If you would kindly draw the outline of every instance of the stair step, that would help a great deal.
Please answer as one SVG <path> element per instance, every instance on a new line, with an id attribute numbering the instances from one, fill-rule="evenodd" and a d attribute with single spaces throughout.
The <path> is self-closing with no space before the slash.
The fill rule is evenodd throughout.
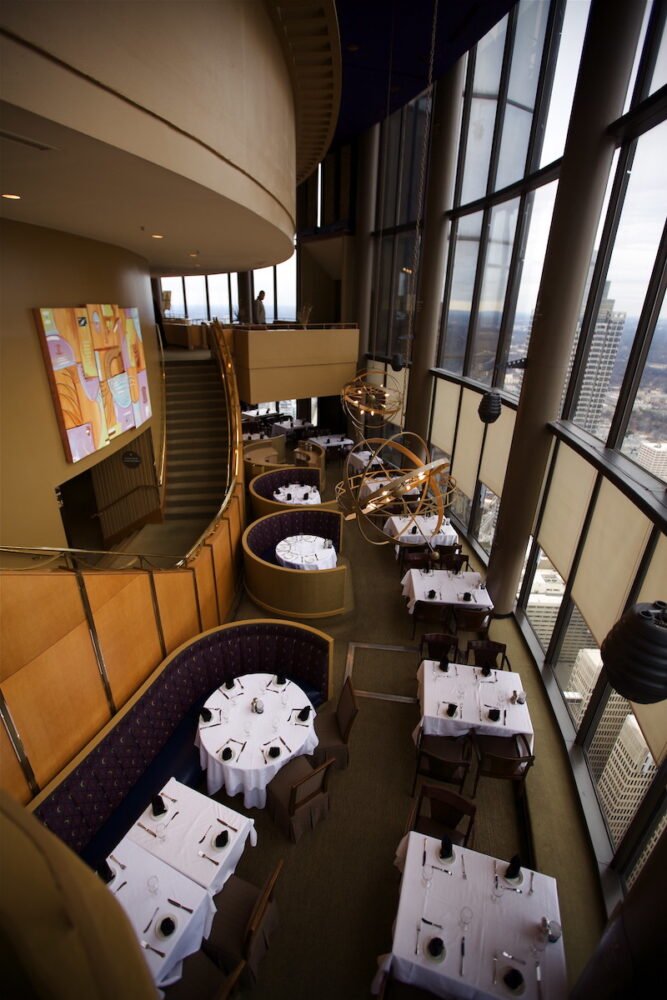
<path id="1" fill-rule="evenodd" d="M 207 508 L 195 507 L 184 507 L 171 510 L 165 509 L 164 516 L 166 520 L 188 519 L 204 517 L 208 515 L 212 519 L 217 512 L 220 505 Z"/>

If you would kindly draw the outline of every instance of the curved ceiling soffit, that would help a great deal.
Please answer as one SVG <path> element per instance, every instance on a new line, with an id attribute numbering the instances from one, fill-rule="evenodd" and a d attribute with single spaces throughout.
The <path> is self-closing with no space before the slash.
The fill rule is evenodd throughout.
<path id="1" fill-rule="evenodd" d="M 338 119 L 342 87 L 342 63 L 339 28 L 334 0 L 266 0 L 284 50 L 294 92 L 296 136 L 296 185 L 310 176 L 327 153 L 334 135 Z"/>

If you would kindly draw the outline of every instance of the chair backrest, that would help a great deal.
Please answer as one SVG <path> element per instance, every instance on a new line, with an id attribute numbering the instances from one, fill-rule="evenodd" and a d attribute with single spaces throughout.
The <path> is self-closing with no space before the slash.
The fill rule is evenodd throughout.
<path id="1" fill-rule="evenodd" d="M 406 551 L 403 556 L 403 566 L 406 572 L 411 569 L 429 568 L 430 564 L 430 557 L 428 547 L 417 551 Z"/>
<path id="2" fill-rule="evenodd" d="M 336 715 L 338 726 L 343 742 L 347 744 L 352 726 L 358 712 L 358 708 L 354 691 L 350 678 L 348 677 L 343 686 L 336 709 Z"/>
<path id="3" fill-rule="evenodd" d="M 469 566 L 468 557 L 464 553 L 453 551 L 453 552 L 441 554 L 440 561 L 441 568 L 456 572 L 458 572 L 462 570 L 464 566 Z"/>
<path id="4" fill-rule="evenodd" d="M 530 767 L 534 764 L 535 758 L 531 753 L 524 734 L 518 734 L 513 741 L 513 747 L 515 752 L 512 756 L 496 755 L 483 749 L 479 765 L 479 773 L 491 777 L 511 779 L 523 778 Z"/>
<path id="5" fill-rule="evenodd" d="M 420 652 L 420 657 L 423 658 L 424 648 L 426 648 L 428 655 L 428 659 L 441 660 L 446 657 L 457 656 L 458 652 L 458 641 L 457 637 L 444 633 L 426 633 L 421 637 Z"/>
<path id="6" fill-rule="evenodd" d="M 284 860 L 280 859 L 264 885 L 249 916 L 245 929 L 243 953 L 245 960 L 249 959 L 252 948 L 252 942 L 261 929 L 269 905 L 272 900 L 277 882 L 284 864 Z"/>
<path id="7" fill-rule="evenodd" d="M 421 786 L 416 814 L 418 818 L 422 813 L 422 807 L 425 799 L 429 804 L 430 817 L 450 829 L 455 829 L 464 817 L 468 818 L 467 838 L 476 813 L 476 806 L 458 794 L 446 789 L 426 784 Z"/>
<path id="8" fill-rule="evenodd" d="M 246 966 L 246 961 L 242 959 L 233 970 L 225 979 L 219 990 L 215 994 L 213 1000 L 230 1000 L 239 984 L 240 979 Z"/>
<path id="9" fill-rule="evenodd" d="M 470 662 L 470 654 L 472 654 L 473 665 L 495 667 L 502 669 L 505 658 L 506 650 L 506 644 L 487 639 L 471 640 L 467 643 L 466 657 L 467 662 Z"/>
<path id="10" fill-rule="evenodd" d="M 326 793 L 330 769 L 335 762 L 335 758 L 328 758 L 323 764 L 312 770 L 312 774 L 307 775 L 291 786 L 288 812 L 290 817 L 294 816 L 297 810 L 308 805 L 312 799 L 321 794 Z"/>
<path id="11" fill-rule="evenodd" d="M 487 608 L 463 608 L 457 605 L 454 611 L 455 622 L 457 630 L 480 630 L 487 627 L 490 620 L 490 614 Z"/>
<path id="12" fill-rule="evenodd" d="M 440 544 L 436 545 L 436 549 L 441 559 L 460 552 L 462 547 L 460 541 L 455 543 L 447 544 Z"/>

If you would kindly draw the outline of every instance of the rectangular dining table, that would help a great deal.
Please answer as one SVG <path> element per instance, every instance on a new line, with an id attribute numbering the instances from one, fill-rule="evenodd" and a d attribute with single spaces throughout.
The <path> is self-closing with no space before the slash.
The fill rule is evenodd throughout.
<path id="1" fill-rule="evenodd" d="M 385 521 L 384 532 L 404 544 L 422 545 L 427 542 L 433 545 L 452 545 L 458 543 L 459 537 L 447 518 L 443 516 L 438 531 L 438 519 L 437 514 L 429 515 L 400 516 L 396 515 L 390 517 Z"/>
<path id="2" fill-rule="evenodd" d="M 458 606 L 471 609 L 478 608 L 493 609 L 493 603 L 482 581 L 480 574 L 474 571 L 456 573 L 448 570 L 430 570 L 410 569 L 402 578 L 402 593 L 408 600 L 408 610 L 411 615 L 416 601 L 429 601 L 435 604 Z M 428 595 L 431 590 L 435 591 L 435 596 L 430 599 Z M 464 595 L 470 593 L 470 600 L 466 601 Z"/>
<path id="3" fill-rule="evenodd" d="M 113 850 L 107 862 L 115 875 L 108 887 L 125 911 L 144 950 L 144 956 L 156 985 L 161 988 L 181 979 L 183 959 L 199 950 L 203 939 L 209 935 L 216 910 L 211 894 L 203 887 L 142 847 L 126 835 Z M 168 937 L 161 933 L 160 926 L 164 917 L 171 917 L 175 925 L 174 931 Z"/>
<path id="4" fill-rule="evenodd" d="M 447 672 L 443 672 L 438 661 L 425 659 L 417 670 L 418 692 L 422 718 L 413 735 L 416 742 L 420 727 L 425 735 L 460 736 L 472 731 L 480 735 L 511 737 L 521 734 L 525 736 L 532 754 L 534 746 L 534 733 L 528 706 L 512 699 L 523 690 L 519 673 L 493 669 L 488 677 L 484 676 L 481 667 L 450 663 Z M 499 709 L 500 717 L 495 721 L 488 715 L 492 709 Z M 451 716 L 447 712 L 449 704 L 456 706 L 455 714 Z"/>
<path id="5" fill-rule="evenodd" d="M 545 941 L 541 928 L 542 919 L 559 922 L 560 915 L 556 880 L 546 875 L 523 868 L 519 884 L 506 882 L 507 862 L 456 845 L 453 860 L 445 862 L 440 859 L 441 841 L 412 832 L 406 838 L 402 881 L 391 952 L 380 957 L 378 973 L 371 988 L 377 994 L 384 974 L 390 969 L 397 980 L 425 989 L 439 997 L 460 997 L 469 1000 L 489 1000 L 521 996 L 526 1000 L 561 1000 L 568 995 L 565 955 L 562 935 L 555 943 Z M 511 968 L 520 971 L 524 984 L 515 990 L 506 985 L 505 976 Z M 444 942 L 444 958 L 431 958 L 429 941 L 436 936 Z"/>
<path id="6" fill-rule="evenodd" d="M 168 811 L 156 817 L 150 804 L 125 836 L 214 894 L 220 891 L 235 869 L 243 853 L 247 840 L 254 847 L 258 841 L 253 820 L 179 782 L 171 777 L 160 793 Z M 221 849 L 215 845 L 215 838 L 222 832 L 227 832 L 227 842 Z"/>

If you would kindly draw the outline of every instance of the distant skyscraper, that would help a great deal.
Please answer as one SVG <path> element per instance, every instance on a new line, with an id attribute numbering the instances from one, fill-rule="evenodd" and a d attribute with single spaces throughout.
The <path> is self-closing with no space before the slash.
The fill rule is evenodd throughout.
<path id="1" fill-rule="evenodd" d="M 636 459 L 639 465 L 663 480 L 667 480 L 667 443 L 643 441 L 640 446 Z"/>
<path id="2" fill-rule="evenodd" d="M 635 813 L 639 803 L 648 789 L 655 773 L 655 763 L 634 716 L 630 713 L 625 719 L 602 773 L 597 788 L 604 812 L 614 843 L 618 844 Z"/>
<path id="3" fill-rule="evenodd" d="M 544 649 L 548 647 L 561 604 L 564 591 L 564 584 L 562 579 L 554 569 L 541 568 L 536 571 L 526 609 L 530 623 Z M 583 647 L 589 647 L 595 644 L 595 640 L 575 607 L 559 653 L 559 662 L 572 662 Z"/>
<path id="4" fill-rule="evenodd" d="M 626 313 L 614 311 L 614 300 L 608 297 L 609 282 L 606 282 L 586 363 L 575 411 L 574 420 L 578 425 L 593 434 L 597 433 L 617 354 L 626 319 Z M 575 343 L 570 364 L 570 371 L 574 359 Z"/>

